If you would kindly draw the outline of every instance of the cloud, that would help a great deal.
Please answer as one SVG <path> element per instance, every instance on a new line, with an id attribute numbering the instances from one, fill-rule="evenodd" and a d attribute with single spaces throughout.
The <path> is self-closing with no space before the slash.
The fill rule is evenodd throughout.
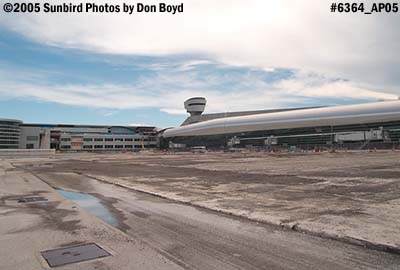
<path id="1" fill-rule="evenodd" d="M 145 126 L 145 127 L 148 126 L 149 127 L 150 126 L 154 126 L 152 125 L 141 123 L 132 123 L 127 126 L 137 127 L 136 126 L 142 127 Z"/>
<path id="2" fill-rule="evenodd" d="M 363 84 L 378 90 L 399 94 L 400 78 L 400 57 L 399 50 L 400 38 L 399 17 L 394 14 L 377 14 L 369 15 L 349 13 L 330 13 L 330 2 L 315 0 L 294 1 L 290 0 L 223 0 L 219 1 L 207 0 L 184 0 L 184 13 L 174 15 L 164 14 L 91 14 L 3 14 L 0 18 L 0 25 L 26 36 L 38 42 L 65 48 L 74 48 L 102 53 L 143 55 L 202 54 L 229 65 L 258 67 L 269 70 L 283 67 L 348 79 L 358 84 Z M 366 8 L 370 8 L 372 1 L 364 1 Z M 184 70 L 193 69 L 192 65 L 187 65 Z M 105 1 L 95 1 L 99 5 Z M 63 3 L 54 0 L 50 3 Z M 174 4 L 182 1 L 169 1 Z M 146 3 L 158 3 L 153 0 Z M 123 3 L 119 0 L 112 3 Z"/>
<path id="3" fill-rule="evenodd" d="M 298 73 L 295 77 L 277 82 L 274 86 L 275 87 L 284 91 L 289 95 L 294 96 L 301 96 L 313 98 L 325 98 L 348 99 L 358 99 L 381 100 L 393 100 L 399 98 L 396 94 L 374 91 L 344 80 L 334 80 L 315 75 L 316 74 L 308 74 Z"/>
<path id="4" fill-rule="evenodd" d="M 83 106 L 95 109 L 104 116 L 109 116 L 116 114 L 119 110 L 130 109 L 154 108 L 169 114 L 187 114 L 182 104 L 186 99 L 195 96 L 205 96 L 208 101 L 206 112 L 214 112 L 235 111 L 315 105 L 331 105 L 333 99 L 370 101 L 380 99 L 397 99 L 396 95 L 372 90 L 352 82 L 324 77 L 313 73 L 282 71 L 267 71 L 256 69 L 238 69 L 222 68 L 220 64 L 215 64 L 216 70 L 201 70 L 202 61 L 195 61 L 194 68 L 186 71 L 179 71 L 182 65 L 177 65 L 175 69 L 168 68 L 151 75 L 138 77 L 133 83 L 122 84 L 110 83 L 100 84 L 86 83 L 64 84 L 46 84 L 47 72 L 36 74 L 32 72 L 30 77 L 26 76 L 26 71 L 8 70 L 4 73 L 0 68 L 0 96 L 10 98 L 21 98 L 62 104 Z"/>
<path id="5" fill-rule="evenodd" d="M 185 115 L 188 113 L 182 108 L 161 108 L 160 111 L 170 114 L 175 115 Z"/>

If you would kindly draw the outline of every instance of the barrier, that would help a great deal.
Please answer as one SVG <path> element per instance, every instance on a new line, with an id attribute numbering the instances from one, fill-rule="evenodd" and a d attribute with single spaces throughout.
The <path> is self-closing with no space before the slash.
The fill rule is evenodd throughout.
<path id="1" fill-rule="evenodd" d="M 0 149 L 0 159 L 11 158 L 46 158 L 53 157 L 55 154 L 55 149 Z"/>

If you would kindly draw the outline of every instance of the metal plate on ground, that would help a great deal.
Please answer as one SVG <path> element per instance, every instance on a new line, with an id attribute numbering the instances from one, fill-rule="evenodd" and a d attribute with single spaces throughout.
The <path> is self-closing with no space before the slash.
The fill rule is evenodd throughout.
<path id="1" fill-rule="evenodd" d="M 34 197 L 23 197 L 18 199 L 17 201 L 18 203 L 22 203 L 37 202 L 47 201 L 49 200 L 45 198 L 40 196 L 36 196 Z"/>
<path id="2" fill-rule="evenodd" d="M 42 256 L 46 260 L 50 267 L 54 267 L 74 263 L 96 259 L 106 257 L 111 255 L 111 254 L 94 243 L 88 243 L 90 244 L 85 244 L 67 247 L 51 250 L 41 252 Z"/>

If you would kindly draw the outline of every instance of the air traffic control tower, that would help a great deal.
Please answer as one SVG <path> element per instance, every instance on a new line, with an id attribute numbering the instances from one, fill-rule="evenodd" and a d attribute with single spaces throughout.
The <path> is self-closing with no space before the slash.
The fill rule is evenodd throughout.
<path id="1" fill-rule="evenodd" d="M 206 98 L 202 97 L 194 97 L 185 101 L 184 104 L 185 108 L 190 115 L 193 116 L 198 116 L 202 114 L 204 112 L 206 104 Z"/>

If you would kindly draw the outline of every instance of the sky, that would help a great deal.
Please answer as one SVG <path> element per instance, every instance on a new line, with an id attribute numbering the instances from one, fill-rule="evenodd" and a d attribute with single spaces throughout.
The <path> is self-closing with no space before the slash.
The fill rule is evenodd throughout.
<path id="1" fill-rule="evenodd" d="M 162 13 L 106 14 L 82 13 L 78 14 L 56 13 L 0 13 L 0 117 L 20 119 L 29 123 L 100 124 L 115 125 L 153 125 L 159 127 L 179 126 L 187 116 L 182 104 L 186 99 L 195 96 L 207 97 L 206 113 L 232 111 L 347 104 L 396 99 L 400 96 L 400 17 L 396 14 L 380 14 L 330 13 L 330 2 L 315 0 L 250 0 L 246 1 L 230 0 L 195 0 L 173 1 L 167 3 L 184 4 L 184 12 L 172 15 Z M 64 1 L 49 0 L 48 3 L 59 4 Z M 113 0 L 113 4 L 123 4 L 122 0 Z M 158 3 L 155 1 L 142 1 L 146 3 Z M 373 2 L 366 0 L 367 7 Z M 99 5 L 105 1 L 95 1 Z"/>

